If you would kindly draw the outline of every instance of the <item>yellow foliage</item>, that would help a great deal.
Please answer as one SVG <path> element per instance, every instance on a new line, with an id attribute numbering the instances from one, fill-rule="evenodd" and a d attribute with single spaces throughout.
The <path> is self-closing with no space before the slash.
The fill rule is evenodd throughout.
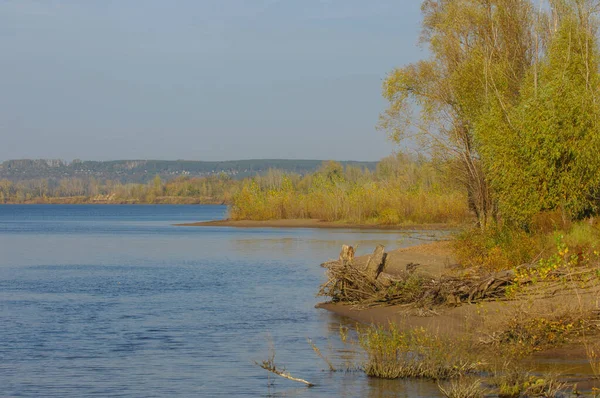
<path id="1" fill-rule="evenodd" d="M 233 203 L 230 210 L 230 218 L 235 219 L 264 220 L 275 219 L 298 219 L 305 218 L 356 223 L 385 224 L 409 224 L 438 223 L 457 224 L 463 222 L 470 217 L 465 195 L 460 191 L 453 189 L 445 191 L 441 189 L 441 176 L 437 175 L 425 166 L 410 169 L 411 175 L 398 171 L 392 174 L 387 168 L 385 177 L 352 169 L 351 172 L 342 172 L 336 167 L 332 173 L 332 165 L 326 165 L 323 170 L 301 179 L 283 175 L 279 184 L 270 179 L 268 184 L 259 177 L 245 183 L 241 190 L 233 198 Z"/>

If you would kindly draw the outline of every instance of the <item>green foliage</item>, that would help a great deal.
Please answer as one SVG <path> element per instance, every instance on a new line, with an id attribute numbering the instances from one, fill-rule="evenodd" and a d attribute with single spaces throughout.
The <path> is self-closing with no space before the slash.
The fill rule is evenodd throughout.
<path id="1" fill-rule="evenodd" d="M 598 74 L 598 50 L 595 36 L 588 26 L 588 21 L 577 17 L 574 6 L 562 9 L 561 19 L 557 30 L 550 39 L 546 54 L 524 80 L 518 102 L 509 108 L 502 108 L 500 101 L 492 102 L 486 114 L 479 119 L 477 126 L 480 138 L 481 148 L 503 218 L 520 227 L 529 228 L 534 217 L 540 212 L 559 209 L 564 220 L 581 218 L 597 212 L 597 195 L 600 184 L 600 132 L 599 128 L 600 108 L 600 80 Z"/>
<path id="2" fill-rule="evenodd" d="M 536 262 L 527 267 L 520 268 L 515 270 L 515 282 L 514 289 L 517 289 L 519 285 L 550 280 L 565 280 L 564 275 L 570 275 L 575 272 L 575 267 L 588 267 L 587 271 L 579 269 L 578 277 L 571 277 L 571 281 L 588 278 L 596 270 L 596 278 L 598 273 L 597 266 L 600 258 L 600 254 L 597 249 L 600 231 L 587 223 L 580 222 L 575 224 L 568 231 L 558 231 L 553 234 L 554 246 L 545 250 L 545 254 Z M 589 269 L 590 265 L 594 268 Z"/>
<path id="3" fill-rule="evenodd" d="M 600 231 L 597 226 L 594 225 L 587 221 L 583 221 L 574 224 L 564 233 L 564 244 L 569 247 L 574 251 L 579 251 L 583 250 L 588 251 L 593 251 L 598 248 L 600 241 Z"/>
<path id="4" fill-rule="evenodd" d="M 392 71 L 383 83 L 383 96 L 390 104 L 380 118 L 380 126 L 397 142 L 409 136 L 421 144 L 422 148 L 436 158 L 452 161 L 454 165 L 453 176 L 466 193 L 470 208 L 474 210 L 479 223 L 484 228 L 495 216 L 495 203 L 490 191 L 488 178 L 481 162 L 480 137 L 476 128 L 478 119 L 486 112 L 490 97 L 499 98 L 508 103 L 515 100 L 531 60 L 531 24 L 533 7 L 529 1 L 513 0 L 425 0 L 423 4 L 422 42 L 429 47 L 430 58 Z"/>

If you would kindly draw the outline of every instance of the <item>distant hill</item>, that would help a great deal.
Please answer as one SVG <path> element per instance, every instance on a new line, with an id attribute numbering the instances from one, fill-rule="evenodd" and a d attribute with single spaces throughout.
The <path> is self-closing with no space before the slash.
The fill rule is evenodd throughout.
<path id="1" fill-rule="evenodd" d="M 263 173 L 270 169 L 277 169 L 292 173 L 305 174 L 315 171 L 322 165 L 322 160 L 259 159 L 255 160 L 241 160 L 213 162 L 209 161 L 195 161 L 177 160 L 173 161 L 155 160 L 79 161 L 67 162 L 62 160 L 48 159 L 23 159 L 19 160 L 10 160 L 0 163 L 0 179 L 7 179 L 13 181 L 40 179 L 58 180 L 62 178 L 83 177 L 93 177 L 100 180 L 112 180 L 124 183 L 146 183 L 157 175 L 169 179 L 179 176 L 201 177 L 224 174 L 238 179 Z M 342 165 L 351 165 L 374 170 L 378 162 L 342 161 Z"/>

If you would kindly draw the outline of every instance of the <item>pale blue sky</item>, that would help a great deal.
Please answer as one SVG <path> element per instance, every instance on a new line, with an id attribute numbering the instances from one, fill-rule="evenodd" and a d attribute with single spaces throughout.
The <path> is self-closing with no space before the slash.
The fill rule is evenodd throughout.
<path id="1" fill-rule="evenodd" d="M 390 69 L 422 58 L 425 51 L 417 47 L 420 17 L 420 0 L 0 0 L 0 160 L 19 158 L 75 158 L 99 160 L 134 158 L 209 160 L 260 158 L 306 158 L 376 160 L 392 152 L 394 146 L 374 128 L 385 103 L 379 94 L 382 80 Z"/>

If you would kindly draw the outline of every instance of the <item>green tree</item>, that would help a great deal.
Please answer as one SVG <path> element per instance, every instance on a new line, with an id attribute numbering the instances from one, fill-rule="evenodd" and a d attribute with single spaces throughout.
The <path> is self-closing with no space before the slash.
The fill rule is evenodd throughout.
<path id="1" fill-rule="evenodd" d="M 560 209 L 564 220 L 580 218 L 598 211 L 597 197 L 600 184 L 600 82 L 598 71 L 600 56 L 598 50 L 593 2 L 581 0 L 561 0 L 552 3 L 547 52 L 529 75 L 523 87 L 519 103 L 504 118 L 497 112 L 491 111 L 488 119 L 478 127 L 483 131 L 496 130 L 496 134 L 488 135 L 483 146 L 489 172 L 504 218 L 524 227 L 528 226 L 533 216 L 540 211 Z"/>

